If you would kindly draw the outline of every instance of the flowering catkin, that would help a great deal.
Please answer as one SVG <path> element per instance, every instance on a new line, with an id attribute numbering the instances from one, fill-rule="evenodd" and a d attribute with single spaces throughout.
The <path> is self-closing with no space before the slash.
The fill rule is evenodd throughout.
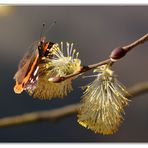
<path id="1" fill-rule="evenodd" d="M 81 107 L 78 113 L 78 120 L 79 124 L 89 129 L 90 129 L 96 133 L 105 134 L 105 135 L 110 134 L 112 134 L 117 131 L 120 124 L 123 119 L 124 109 L 122 108 L 128 104 L 128 100 L 126 97 L 128 94 L 125 87 L 119 82 L 113 72 L 108 65 L 104 65 L 94 70 L 96 71 L 94 72 L 98 72 L 97 77 L 93 82 L 87 85 L 83 97 L 82 95 Z"/>
<path id="2" fill-rule="evenodd" d="M 76 78 L 76 77 L 71 78 L 66 80 L 59 83 L 55 83 L 50 80 L 51 78 L 56 77 L 60 77 L 69 75 L 74 73 L 80 70 L 81 61 L 82 60 L 78 59 L 78 51 L 77 53 L 75 48 L 73 51 L 73 44 L 66 43 L 67 48 L 66 49 L 66 56 L 64 56 L 64 51 L 63 42 L 61 42 L 61 47 L 60 49 L 59 44 L 54 44 L 51 50 L 51 52 L 52 58 L 45 58 L 41 59 L 43 60 L 41 64 L 39 64 L 39 68 L 38 75 L 39 75 L 37 84 L 34 90 L 33 91 L 28 89 L 29 94 L 34 96 L 33 97 L 44 99 L 58 98 L 56 97 L 62 98 L 66 96 L 72 89 L 72 80 Z"/>

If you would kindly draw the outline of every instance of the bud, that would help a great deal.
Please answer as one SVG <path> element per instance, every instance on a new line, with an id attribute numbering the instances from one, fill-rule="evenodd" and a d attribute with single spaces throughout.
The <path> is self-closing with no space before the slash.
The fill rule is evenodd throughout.
<path id="1" fill-rule="evenodd" d="M 116 48 L 111 52 L 110 57 L 110 59 L 113 61 L 115 61 L 121 58 L 126 55 L 127 51 L 125 50 L 121 47 L 117 48 Z"/>

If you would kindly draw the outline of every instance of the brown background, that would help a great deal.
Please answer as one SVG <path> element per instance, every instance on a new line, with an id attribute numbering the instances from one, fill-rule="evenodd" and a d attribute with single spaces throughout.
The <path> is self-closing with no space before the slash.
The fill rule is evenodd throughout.
<path id="1" fill-rule="evenodd" d="M 41 31 L 42 23 L 46 21 L 48 25 L 53 20 L 57 20 L 57 24 L 51 29 L 47 35 L 47 39 L 54 42 L 67 41 L 75 43 L 75 47 L 79 49 L 81 59 L 83 64 L 95 63 L 107 58 L 112 49 L 116 47 L 125 45 L 142 36 L 148 32 L 148 6 L 14 6 L 11 12 L 6 15 L 0 14 L 0 93 L 0 117 L 11 116 L 33 111 L 58 108 L 68 104 L 79 102 L 82 91 L 79 87 L 86 84 L 92 80 L 90 78 L 86 79 L 78 78 L 74 83 L 74 91 L 62 100 L 60 99 L 54 99 L 50 101 L 42 101 L 31 97 L 25 92 L 20 95 L 16 95 L 13 91 L 14 82 L 13 77 L 17 69 L 18 62 L 26 51 L 29 45 L 34 41 L 38 39 Z M 145 94 L 141 96 L 135 97 L 128 107 L 126 109 L 126 114 L 125 119 L 119 130 L 116 134 L 109 136 L 103 136 L 92 132 L 80 126 L 76 120 L 76 115 L 63 119 L 56 123 L 42 122 L 28 124 L 16 126 L 14 127 L 0 128 L 0 141 L 29 141 L 40 142 L 44 141 L 49 142 L 118 142 L 148 141 L 148 95 Z M 128 87 L 133 85 L 136 83 L 146 81 L 148 80 L 148 43 L 137 47 L 123 59 L 113 66 L 119 80 Z M 92 74 L 89 71 L 86 75 Z"/>

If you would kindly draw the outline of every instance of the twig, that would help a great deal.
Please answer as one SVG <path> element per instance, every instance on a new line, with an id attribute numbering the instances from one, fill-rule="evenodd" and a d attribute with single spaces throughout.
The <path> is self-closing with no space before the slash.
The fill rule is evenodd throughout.
<path id="1" fill-rule="evenodd" d="M 73 74 L 65 76 L 66 77 L 54 77 L 47 79 L 50 81 L 55 82 L 53 83 L 58 83 L 65 80 L 75 76 L 77 76 L 85 72 L 95 68 L 102 65 L 108 64 L 112 61 L 109 59 L 102 61 L 98 63 L 86 66 L 81 66 L 80 70 Z"/>
<path id="2" fill-rule="evenodd" d="M 111 65 L 116 62 L 127 54 L 130 50 L 139 45 L 144 43 L 144 42 L 148 41 L 148 34 L 145 35 L 137 40 L 133 42 L 126 46 L 121 47 L 113 49 L 109 57 L 109 59 L 107 59 L 98 63 L 86 66 L 81 66 L 80 70 L 77 72 L 73 74 L 65 76 L 66 77 L 53 77 L 48 80 L 51 81 L 55 83 L 58 83 L 65 80 L 75 76 L 78 76 L 83 73 L 90 70 L 102 65 L 108 64 L 112 64 Z"/>
<path id="3" fill-rule="evenodd" d="M 60 119 L 71 115 L 77 112 L 80 106 L 80 103 L 76 104 L 68 105 L 67 106 L 60 108 L 52 110 L 40 111 L 29 113 L 24 114 L 15 116 L 13 117 L 9 117 L 1 118 L 0 121 L 0 127 L 5 127 L 17 125 L 22 124 L 34 122 L 47 120 L 48 121 L 55 121 Z M 148 92 L 148 82 L 144 82 L 135 85 L 129 88 L 128 91 L 130 95 L 128 98 L 132 98 L 140 94 L 142 94 L 146 92 Z"/>
<path id="4" fill-rule="evenodd" d="M 129 51 L 133 48 L 139 45 L 139 44 L 143 44 L 144 42 L 148 41 L 148 34 L 145 35 L 139 39 L 130 44 L 126 46 L 122 47 L 123 49 Z"/>

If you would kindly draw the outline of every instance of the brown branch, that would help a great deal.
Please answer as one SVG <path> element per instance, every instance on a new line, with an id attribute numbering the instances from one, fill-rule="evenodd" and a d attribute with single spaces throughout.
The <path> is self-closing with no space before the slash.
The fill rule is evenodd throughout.
<path id="1" fill-rule="evenodd" d="M 81 66 L 80 70 L 73 74 L 65 76 L 66 77 L 54 77 L 47 79 L 50 81 L 55 82 L 53 83 L 58 83 L 65 80 L 75 76 L 77 76 L 85 72 L 95 68 L 102 65 L 108 64 L 112 62 L 110 59 L 109 59 L 102 61 L 98 63 L 86 66 Z"/>
<path id="2" fill-rule="evenodd" d="M 129 51 L 135 47 L 139 45 L 144 43 L 144 42 L 148 41 L 148 34 L 145 35 L 139 39 L 130 44 L 121 48 L 125 49 L 123 50 Z"/>
<path id="3" fill-rule="evenodd" d="M 145 35 L 137 40 L 133 42 L 126 46 L 121 47 L 113 49 L 109 57 L 110 57 L 110 58 L 95 64 L 90 65 L 86 66 L 81 66 L 81 69 L 77 72 L 73 74 L 65 76 L 66 77 L 53 77 L 48 80 L 51 81 L 55 83 L 58 83 L 65 80 L 75 76 L 78 76 L 83 73 L 90 70 L 102 65 L 108 64 L 112 64 L 111 65 L 116 62 L 120 59 L 124 57 L 130 50 L 139 45 L 144 43 L 144 42 L 148 41 L 148 34 Z"/>
<path id="4" fill-rule="evenodd" d="M 77 112 L 80 106 L 80 103 L 76 104 L 68 105 L 67 106 L 52 110 L 40 111 L 29 113 L 24 114 L 15 116 L 13 117 L 9 117 L 1 118 L 0 121 L 0 127 L 5 127 L 17 125 L 22 124 L 34 122 L 47 120 L 48 121 L 55 121 L 62 118 L 69 116 Z M 128 98 L 132 98 L 140 94 L 144 94 L 142 93 L 148 92 L 148 82 L 142 82 L 144 83 L 140 83 L 133 86 L 128 89 L 130 96 L 128 96 Z"/>

